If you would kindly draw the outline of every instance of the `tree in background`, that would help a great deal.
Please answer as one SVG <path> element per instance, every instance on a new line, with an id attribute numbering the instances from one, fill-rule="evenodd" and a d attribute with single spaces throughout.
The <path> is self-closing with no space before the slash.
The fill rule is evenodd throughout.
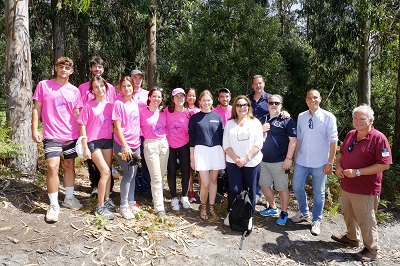
<path id="1" fill-rule="evenodd" d="M 20 147 L 21 154 L 10 159 L 10 166 L 26 174 L 31 174 L 35 173 L 37 164 L 37 144 L 33 142 L 30 129 L 31 125 L 31 114 L 33 105 L 32 98 L 31 67 L 31 56 L 29 40 L 29 29 L 28 0 L 22 0 L 18 1 L 10 0 L 5 0 L 6 20 L 6 83 L 7 121 L 11 128 L 10 138 L 13 142 L 21 144 Z"/>

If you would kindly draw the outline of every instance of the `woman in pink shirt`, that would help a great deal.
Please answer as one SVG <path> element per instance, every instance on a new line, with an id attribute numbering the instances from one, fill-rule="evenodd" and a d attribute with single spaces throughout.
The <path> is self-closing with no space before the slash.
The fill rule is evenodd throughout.
<path id="1" fill-rule="evenodd" d="M 163 99 L 162 90 L 163 89 L 155 87 L 149 91 L 147 104 L 147 108 L 142 108 L 140 111 L 140 122 L 142 134 L 144 138 L 144 156 L 147 164 L 151 179 L 151 188 L 155 213 L 160 217 L 164 217 L 165 213 L 163 197 L 163 176 L 166 171 L 168 162 L 169 150 L 168 142 L 166 138 L 166 114 L 159 109 Z"/>
<path id="2" fill-rule="evenodd" d="M 196 92 L 194 88 L 188 88 L 186 92 L 186 103 L 190 116 L 197 113 L 201 111 L 198 104 Z M 195 202 L 196 200 L 195 193 L 193 187 L 193 172 L 191 168 L 190 170 L 189 190 L 189 201 L 191 202 Z"/>
<path id="3" fill-rule="evenodd" d="M 110 196 L 111 174 L 110 170 L 112 159 L 112 138 L 113 126 L 111 116 L 112 116 L 113 104 L 106 100 L 106 93 L 108 89 L 108 84 L 101 76 L 96 76 L 91 79 L 89 89 L 90 93 L 94 94 L 95 98 L 86 102 L 77 120 L 79 127 L 80 136 L 82 136 L 82 145 L 84 149 L 84 157 L 87 159 L 92 159 L 100 172 L 100 179 L 98 185 L 98 203 L 96 209 L 96 213 L 110 219 L 114 219 L 115 205 L 109 197 Z"/>
<path id="4" fill-rule="evenodd" d="M 164 110 L 167 120 L 167 138 L 169 145 L 169 153 L 167 179 L 172 198 L 171 203 L 172 208 L 175 212 L 180 210 L 179 201 L 177 195 L 176 183 L 178 166 L 177 159 L 179 159 L 182 181 L 182 193 L 181 202 L 184 209 L 190 209 L 190 203 L 187 195 L 188 193 L 190 174 L 190 156 L 189 141 L 188 126 L 190 115 L 188 110 L 185 106 L 185 91 L 181 88 L 177 88 L 172 91 L 172 95 L 170 105 Z"/>
<path id="5" fill-rule="evenodd" d="M 140 122 L 138 104 L 132 99 L 133 91 L 133 82 L 130 76 L 125 76 L 120 80 L 119 85 L 121 92 L 116 98 L 112 115 L 112 119 L 114 122 L 114 139 L 113 148 L 123 172 L 123 177 L 120 186 L 121 204 L 118 212 L 126 219 L 134 219 L 134 213 L 138 208 L 135 199 L 135 176 L 138 165 L 131 160 L 140 155 Z"/>

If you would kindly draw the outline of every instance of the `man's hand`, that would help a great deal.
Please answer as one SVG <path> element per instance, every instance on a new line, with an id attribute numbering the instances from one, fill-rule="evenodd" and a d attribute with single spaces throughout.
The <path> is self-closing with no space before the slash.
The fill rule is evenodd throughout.
<path id="1" fill-rule="evenodd" d="M 42 142 L 42 138 L 41 135 L 38 130 L 32 130 L 32 138 L 34 142 L 38 143 Z"/>

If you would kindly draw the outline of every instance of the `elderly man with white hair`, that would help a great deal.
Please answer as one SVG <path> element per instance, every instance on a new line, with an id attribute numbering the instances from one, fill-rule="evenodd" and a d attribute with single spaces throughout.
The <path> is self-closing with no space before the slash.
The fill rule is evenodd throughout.
<path id="1" fill-rule="evenodd" d="M 370 106 L 364 105 L 358 107 L 353 110 L 353 126 L 355 129 L 350 131 L 346 136 L 337 157 L 335 174 L 341 179 L 342 196 L 341 197 L 341 209 L 344 216 L 347 232 L 343 235 L 332 235 L 332 239 L 338 242 L 355 247 L 359 245 L 361 232 L 364 248 L 359 252 L 354 254 L 355 258 L 361 261 L 372 261 L 377 259 L 379 247 L 378 242 L 378 235 L 376 217 L 376 212 L 378 205 L 381 191 L 383 171 L 388 170 L 392 161 L 392 156 L 389 144 L 385 135 L 377 130 L 373 127 L 374 113 Z"/>

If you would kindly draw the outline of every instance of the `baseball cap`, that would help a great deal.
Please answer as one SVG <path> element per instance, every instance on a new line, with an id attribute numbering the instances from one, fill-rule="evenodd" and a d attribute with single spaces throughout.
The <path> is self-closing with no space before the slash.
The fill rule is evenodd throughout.
<path id="1" fill-rule="evenodd" d="M 144 74 L 140 71 L 141 70 L 135 69 L 131 71 L 130 74 L 131 75 L 135 75 L 139 74 L 143 76 L 144 78 Z"/>
<path id="2" fill-rule="evenodd" d="M 178 94 L 179 93 L 184 93 L 182 94 L 186 95 L 185 91 L 181 88 L 175 88 L 172 92 L 172 96 L 174 96 Z"/>

